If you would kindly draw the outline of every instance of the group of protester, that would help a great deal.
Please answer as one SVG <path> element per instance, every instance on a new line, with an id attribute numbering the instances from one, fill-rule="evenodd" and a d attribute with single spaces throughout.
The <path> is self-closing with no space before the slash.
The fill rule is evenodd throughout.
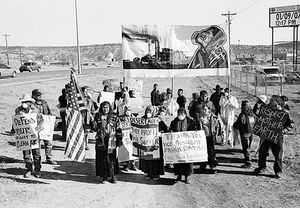
<path id="1" fill-rule="evenodd" d="M 197 163 L 201 172 L 205 171 L 208 164 L 210 173 L 217 174 L 217 164 L 215 146 L 218 137 L 220 140 L 220 145 L 228 145 L 233 148 L 234 143 L 233 134 L 236 128 L 239 130 L 245 161 L 241 168 L 251 168 L 250 148 L 253 136 L 252 129 L 255 120 L 261 106 L 267 106 L 271 108 L 287 112 L 288 114 L 289 109 L 286 96 L 281 96 L 273 95 L 267 104 L 267 96 L 260 96 L 252 111 L 249 101 L 246 100 L 241 102 L 241 112 L 236 120 L 236 110 L 240 107 L 237 99 L 231 94 L 231 90 L 228 88 L 223 89 L 218 85 L 214 88 L 215 92 L 209 97 L 208 92 L 204 90 L 192 94 L 192 99 L 188 104 L 186 98 L 184 97 L 182 88 L 178 90 L 178 97 L 176 101 L 173 98 L 172 90 L 168 88 L 165 92 L 160 93 L 158 89 L 158 85 L 154 84 L 151 94 L 151 105 L 146 108 L 143 117 L 146 121 L 152 118 L 160 118 L 167 115 L 174 116 L 174 119 L 168 127 L 163 119 L 159 119 L 159 133 L 204 130 L 206 138 L 207 146 L 208 162 Z M 128 89 L 121 84 L 121 91 L 116 94 L 116 98 L 114 103 L 110 103 L 106 101 L 101 102 L 101 92 L 95 102 L 91 97 L 87 86 L 81 89 L 87 101 L 86 110 L 82 112 L 86 143 L 90 131 L 96 132 L 95 142 L 96 160 L 96 174 L 100 179 L 100 183 L 107 181 L 114 183 L 118 182 L 115 176 L 119 171 L 119 165 L 117 155 L 117 148 L 122 146 L 122 131 L 119 124 L 122 121 L 130 121 L 131 118 L 141 116 L 132 112 L 130 104 L 130 98 L 134 97 L 134 90 L 129 93 Z M 260 140 L 259 151 L 259 158 L 258 167 L 254 171 L 255 175 L 264 172 L 266 165 L 266 160 L 270 147 L 275 158 L 274 166 L 274 170 L 276 177 L 281 178 L 282 168 L 283 136 L 277 144 L 264 140 Z M 47 115 L 51 114 L 49 107 L 45 101 L 40 98 L 42 94 L 40 90 L 36 89 L 32 91 L 32 96 L 25 94 L 20 100 L 22 105 L 16 109 L 16 114 L 28 113 L 35 112 Z M 162 158 L 149 160 L 139 158 L 139 169 L 143 171 L 146 175 L 146 179 L 158 180 L 160 176 L 165 174 L 165 167 L 163 157 Z M 40 149 L 28 150 L 23 152 L 27 170 L 24 177 L 29 177 L 30 173 L 38 177 L 40 176 L 41 162 Z M 177 176 L 176 181 L 181 181 L 183 176 L 185 177 L 184 182 L 190 184 L 189 176 L 193 173 L 193 163 L 179 163 L 174 165 L 174 174 Z M 68 99 L 66 93 L 66 89 L 62 89 L 62 94 L 59 98 L 60 108 L 60 113 L 62 120 L 62 135 L 66 140 L 66 114 L 65 110 L 68 106 Z M 162 142 L 151 147 L 142 147 L 136 144 L 134 146 L 144 151 L 155 150 L 159 149 L 162 156 L 163 152 Z M 47 163 L 56 164 L 51 158 L 51 154 L 52 146 L 50 141 L 45 142 Z M 123 164 L 123 170 L 127 171 L 129 165 L 132 170 L 136 170 L 135 161 L 128 161 Z M 285 123 L 282 134 L 285 134 L 292 126 L 292 121 L 290 116 Z M 103 91 L 109 91 L 109 87 L 105 86 Z M 33 157 L 33 162 L 30 155 L 32 153 Z M 34 163 L 35 169 L 33 170 Z"/>

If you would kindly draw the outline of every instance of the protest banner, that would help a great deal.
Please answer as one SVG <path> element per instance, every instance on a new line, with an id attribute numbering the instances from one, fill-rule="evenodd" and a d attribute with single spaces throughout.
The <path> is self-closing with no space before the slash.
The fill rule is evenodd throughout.
<path id="1" fill-rule="evenodd" d="M 123 135 L 122 141 L 123 145 L 119 147 L 118 152 L 118 160 L 119 162 L 123 162 L 133 160 L 137 158 L 133 156 L 133 146 L 132 141 L 130 137 L 132 130 L 131 124 L 129 118 L 127 121 L 127 119 L 123 121 L 120 121 L 119 124 L 120 129 L 121 127 L 122 133 L 122 137 Z"/>
<path id="2" fill-rule="evenodd" d="M 131 98 L 129 99 L 129 103 L 132 113 L 134 113 L 143 114 L 144 112 L 143 99 L 140 97 L 136 97 L 138 98 Z"/>
<path id="3" fill-rule="evenodd" d="M 36 132 L 37 122 L 37 114 L 33 113 L 29 113 L 31 114 L 17 115 L 16 115 L 12 117 L 13 123 L 13 127 L 15 131 L 15 135 L 16 149 L 20 151 L 34 149 L 39 148 L 39 144 L 37 130 Z"/>
<path id="4" fill-rule="evenodd" d="M 161 157 L 159 148 L 159 144 L 158 119 L 156 118 L 145 119 L 143 118 L 133 118 L 131 119 L 132 131 L 132 139 L 134 148 L 133 149 L 133 155 L 141 158 L 147 160 L 159 159 Z"/>
<path id="5" fill-rule="evenodd" d="M 204 162 L 208 161 L 207 148 L 206 139 L 205 134 L 203 130 L 199 131 L 190 131 L 170 133 L 166 133 L 162 134 L 162 140 L 164 156 L 164 162 L 167 164 L 185 163 Z"/>
<path id="6" fill-rule="evenodd" d="M 122 54 L 125 77 L 183 77 L 206 76 L 226 76 L 230 75 L 229 64 L 229 45 L 226 24 L 218 25 L 196 26 L 180 25 L 122 25 Z"/>
<path id="7" fill-rule="evenodd" d="M 114 103 L 115 97 L 115 93 L 111 92 L 101 92 L 100 103 L 104 102 L 105 101 L 109 102 L 112 106 L 113 101 Z"/>
<path id="8" fill-rule="evenodd" d="M 144 81 L 140 80 L 128 79 L 130 80 L 126 80 L 125 85 L 126 86 L 127 86 L 129 90 L 133 90 L 134 91 L 136 96 L 139 97 L 143 96 L 142 95 L 143 89 L 143 82 Z"/>
<path id="9" fill-rule="evenodd" d="M 40 139 L 43 140 L 53 140 L 53 135 L 55 123 L 56 116 L 42 115 L 43 119 L 42 129 L 39 133 Z"/>
<path id="10" fill-rule="evenodd" d="M 118 79 L 105 79 L 107 80 L 103 80 L 102 84 L 104 85 L 102 86 L 108 86 L 110 91 L 111 92 L 115 92 L 120 91 L 120 83 Z"/>
<path id="11" fill-rule="evenodd" d="M 284 129 L 284 125 L 288 117 L 288 113 L 283 111 L 272 109 L 268 107 L 261 107 L 261 108 L 258 115 L 253 127 L 253 133 L 258 136 L 262 139 L 265 139 L 272 142 L 277 143 L 279 139 L 283 137 L 282 130 Z"/>

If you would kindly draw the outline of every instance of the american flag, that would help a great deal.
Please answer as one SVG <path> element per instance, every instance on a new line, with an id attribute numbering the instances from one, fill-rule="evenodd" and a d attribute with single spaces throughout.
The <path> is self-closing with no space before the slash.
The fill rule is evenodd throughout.
<path id="1" fill-rule="evenodd" d="M 84 162 L 85 158 L 85 145 L 86 147 L 84 136 L 84 131 L 82 121 L 82 116 L 80 110 L 85 108 L 84 102 L 84 98 L 76 80 L 74 72 L 71 72 L 71 78 L 69 88 L 67 91 L 68 99 L 68 107 L 66 113 L 66 117 L 67 133 L 65 155 L 72 160 L 80 162 Z"/>

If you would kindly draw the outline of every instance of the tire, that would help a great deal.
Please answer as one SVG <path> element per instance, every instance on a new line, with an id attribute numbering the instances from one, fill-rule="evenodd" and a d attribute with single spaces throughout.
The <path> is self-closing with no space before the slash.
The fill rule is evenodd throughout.
<path id="1" fill-rule="evenodd" d="M 15 71 L 13 72 L 11 77 L 13 78 L 16 77 L 16 72 Z"/>

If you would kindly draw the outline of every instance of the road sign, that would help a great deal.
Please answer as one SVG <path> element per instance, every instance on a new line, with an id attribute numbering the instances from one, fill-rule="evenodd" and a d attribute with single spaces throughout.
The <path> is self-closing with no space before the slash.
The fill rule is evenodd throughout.
<path id="1" fill-rule="evenodd" d="M 294 5 L 290 6 L 287 6 L 270 8 L 269 11 L 269 27 L 292 27 L 300 25 L 300 5 Z"/>

